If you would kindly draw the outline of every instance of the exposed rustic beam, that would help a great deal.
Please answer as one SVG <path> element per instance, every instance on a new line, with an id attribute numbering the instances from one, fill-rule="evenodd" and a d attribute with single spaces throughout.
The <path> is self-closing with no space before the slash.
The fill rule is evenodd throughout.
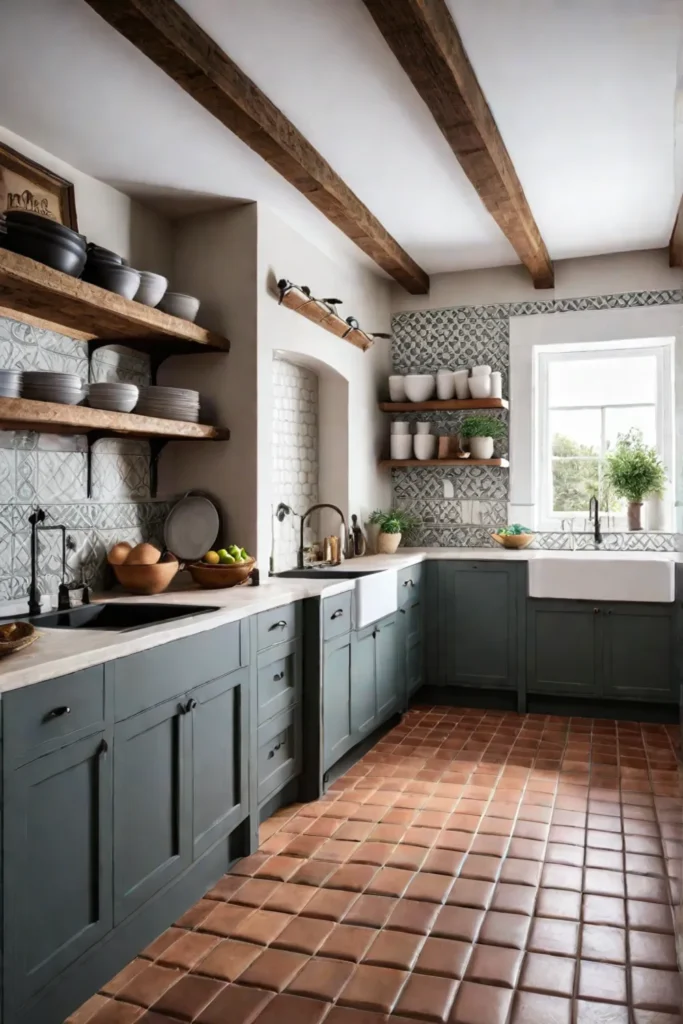
<path id="1" fill-rule="evenodd" d="M 551 288 L 554 283 L 553 267 L 512 162 L 475 74 L 445 0 L 363 0 L 383 36 L 432 114 L 471 183 L 531 274 L 535 288 Z"/>
<path id="2" fill-rule="evenodd" d="M 412 294 L 427 294 L 430 279 L 337 174 L 330 165 L 288 119 L 174 0 L 85 0 L 89 5 L 187 92 L 293 185 L 383 269 Z"/>
<path id="3" fill-rule="evenodd" d="M 682 197 L 669 244 L 669 261 L 671 267 L 683 267 L 683 199 Z"/>

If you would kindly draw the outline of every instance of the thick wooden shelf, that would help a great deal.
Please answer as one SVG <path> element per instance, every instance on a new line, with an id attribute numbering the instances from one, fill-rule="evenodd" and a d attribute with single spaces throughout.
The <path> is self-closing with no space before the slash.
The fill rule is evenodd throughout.
<path id="1" fill-rule="evenodd" d="M 379 406 L 381 411 L 391 413 L 429 411 L 454 411 L 508 409 L 510 404 L 506 399 L 488 398 L 487 399 L 449 400 L 445 401 L 439 400 L 431 400 L 419 403 L 405 402 L 381 402 Z"/>
<path id="2" fill-rule="evenodd" d="M 399 460 L 395 460 L 389 459 L 380 461 L 380 466 L 384 468 L 405 468 L 431 466 L 465 467 L 470 466 L 488 466 L 505 468 L 509 468 L 509 460 L 500 458 L 486 459 L 445 459 L 435 459 L 421 460 L 417 459 Z"/>
<path id="3" fill-rule="evenodd" d="M 72 406 L 20 398 L 15 399 L 0 397 L 0 430 L 32 430 L 47 433 L 76 434 L 86 434 L 94 431 L 105 434 L 180 440 L 228 440 L 230 435 L 229 429 L 206 425 L 126 413 L 113 412 L 80 406 Z"/>
<path id="4" fill-rule="evenodd" d="M 113 342 L 131 340 L 181 342 L 227 351 L 231 348 L 228 339 L 188 321 L 178 318 L 65 274 L 28 258 L 0 248 L 0 314 L 82 340 L 105 339 Z"/>
<path id="5" fill-rule="evenodd" d="M 287 282 L 280 281 L 278 285 L 280 289 L 280 303 L 320 326 L 337 337 L 346 341 L 364 351 L 370 348 L 375 338 L 358 327 L 353 328 L 340 316 L 329 307 L 324 301 L 315 299 L 296 286 L 292 286 Z"/>

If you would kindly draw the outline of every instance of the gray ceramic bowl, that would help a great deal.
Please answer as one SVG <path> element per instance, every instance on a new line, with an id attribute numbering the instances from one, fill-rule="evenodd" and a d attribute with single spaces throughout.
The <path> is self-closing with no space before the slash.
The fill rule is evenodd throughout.
<path id="1" fill-rule="evenodd" d="M 168 287 L 168 280 L 161 275 L 155 273 L 144 271 L 140 271 L 140 285 L 137 293 L 135 297 L 137 301 L 151 307 L 156 307 L 162 299 Z"/>
<path id="2" fill-rule="evenodd" d="M 97 262 L 89 261 L 82 276 L 84 280 L 118 294 L 127 299 L 134 299 L 140 284 L 140 273 L 135 269 L 111 262 Z"/>
<path id="3" fill-rule="evenodd" d="M 7 233 L 4 237 L 4 245 L 6 249 L 34 260 L 71 276 L 79 276 L 84 269 L 86 258 L 85 247 L 63 235 L 26 224 L 7 220 Z"/>
<path id="4" fill-rule="evenodd" d="M 158 308 L 171 315 L 193 322 L 197 315 L 201 301 L 195 297 L 181 293 L 169 292 L 167 291 L 159 303 Z"/>

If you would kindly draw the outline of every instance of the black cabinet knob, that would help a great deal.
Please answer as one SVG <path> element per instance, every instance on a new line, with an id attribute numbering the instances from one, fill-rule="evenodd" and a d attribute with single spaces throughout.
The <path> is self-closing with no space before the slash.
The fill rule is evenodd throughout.
<path id="1" fill-rule="evenodd" d="M 282 680 L 285 676 L 285 671 L 283 670 L 274 674 L 273 679 L 273 681 L 278 681 Z"/>
<path id="2" fill-rule="evenodd" d="M 109 746 L 106 740 L 104 738 L 99 745 L 98 751 L 98 755 L 102 758 L 106 757 L 109 750 Z"/>
<path id="3" fill-rule="evenodd" d="M 285 628 L 287 624 L 285 620 L 280 620 L 269 626 L 269 632 L 279 628 L 281 629 Z"/>
<path id="4" fill-rule="evenodd" d="M 596 607 L 593 610 L 594 614 L 599 614 L 600 609 Z"/>
<path id="5" fill-rule="evenodd" d="M 332 613 L 331 618 L 333 620 L 338 618 L 342 616 L 343 614 L 343 609 L 338 609 Z"/>
<path id="6" fill-rule="evenodd" d="M 45 720 L 50 720 L 62 717 L 71 713 L 71 708 L 67 706 L 60 706 L 53 709 L 46 714 Z"/>

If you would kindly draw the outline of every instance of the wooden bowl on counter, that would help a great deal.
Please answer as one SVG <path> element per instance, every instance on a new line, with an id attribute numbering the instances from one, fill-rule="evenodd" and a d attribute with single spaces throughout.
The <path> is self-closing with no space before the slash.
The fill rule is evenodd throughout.
<path id="1" fill-rule="evenodd" d="M 201 587 L 207 589 L 220 589 L 232 587 L 246 582 L 255 565 L 256 559 L 252 558 L 247 561 L 235 564 L 224 564 L 212 565 L 205 563 L 191 563 L 186 566 L 194 581 Z"/>
<path id="2" fill-rule="evenodd" d="M 32 624 L 24 622 L 18 621 L 1 625 L 0 628 L 0 658 L 19 651 L 32 644 L 40 635 Z"/>
<path id="3" fill-rule="evenodd" d="M 147 595 L 157 594 L 166 590 L 180 568 L 178 561 L 174 559 L 151 564 L 112 564 L 112 568 L 119 583 L 127 590 L 134 594 Z"/>
<path id="4" fill-rule="evenodd" d="M 502 535 L 495 533 L 491 534 L 492 539 L 505 548 L 520 550 L 527 548 L 532 543 L 535 538 L 535 534 L 531 533 L 514 535 Z"/>

